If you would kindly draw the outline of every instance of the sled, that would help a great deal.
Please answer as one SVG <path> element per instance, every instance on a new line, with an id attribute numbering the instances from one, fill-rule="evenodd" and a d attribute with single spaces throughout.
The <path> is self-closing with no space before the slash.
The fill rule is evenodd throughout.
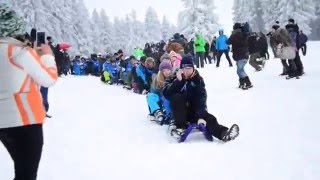
<path id="1" fill-rule="evenodd" d="M 204 137 L 209 141 L 213 141 L 213 137 L 212 136 L 207 130 L 204 124 L 189 124 L 187 129 L 186 130 L 181 136 L 179 140 L 179 143 L 181 143 L 185 142 L 188 137 L 191 133 L 192 131 L 197 130 L 203 133 Z"/>

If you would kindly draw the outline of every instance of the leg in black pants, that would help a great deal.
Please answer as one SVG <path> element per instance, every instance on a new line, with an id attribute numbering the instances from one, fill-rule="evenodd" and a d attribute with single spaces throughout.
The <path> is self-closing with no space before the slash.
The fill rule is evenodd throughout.
<path id="1" fill-rule="evenodd" d="M 36 180 L 37 176 L 38 167 L 40 162 L 42 152 L 43 142 L 43 136 L 42 125 L 30 125 L 32 126 L 16 127 L 17 128 L 0 129 L 0 140 L 5 146 L 14 162 L 15 172 L 15 180 Z"/>
<path id="2" fill-rule="evenodd" d="M 195 123 L 199 120 L 197 119 L 192 118 L 188 112 L 187 100 L 185 96 L 180 94 L 176 94 L 171 97 L 170 102 L 173 118 L 178 129 L 186 129 L 187 127 L 188 122 Z M 207 112 L 203 118 L 207 123 L 207 128 L 210 133 L 215 137 L 221 140 L 224 134 L 227 132 L 228 128 L 219 124 L 214 116 L 208 113 Z"/>
<path id="3" fill-rule="evenodd" d="M 188 111 L 187 100 L 185 96 L 181 94 L 174 94 L 170 99 L 170 104 L 173 118 L 175 121 L 175 125 L 176 125 L 178 129 L 186 129 L 188 121 Z"/>
<path id="4" fill-rule="evenodd" d="M 222 53 L 224 53 L 229 63 L 229 66 L 233 66 L 232 62 L 229 56 L 229 50 L 226 50 Z"/>
<path id="5" fill-rule="evenodd" d="M 294 60 L 297 70 L 297 74 L 300 76 L 304 74 L 304 68 L 300 57 L 299 52 L 296 52 L 296 56 Z"/>
<path id="6" fill-rule="evenodd" d="M 222 140 L 223 136 L 228 130 L 228 128 L 224 126 L 219 124 L 217 120 L 212 114 L 206 113 L 204 117 L 203 118 L 207 123 L 206 128 L 207 126 L 207 130 L 215 137 L 221 140 Z"/>
<path id="7" fill-rule="evenodd" d="M 198 69 L 199 67 L 199 65 L 200 53 L 197 52 L 195 58 L 195 64 Z"/>
<path id="8" fill-rule="evenodd" d="M 217 54 L 217 60 L 216 67 L 219 67 L 220 63 L 221 57 L 223 53 L 222 51 L 218 51 Z"/>

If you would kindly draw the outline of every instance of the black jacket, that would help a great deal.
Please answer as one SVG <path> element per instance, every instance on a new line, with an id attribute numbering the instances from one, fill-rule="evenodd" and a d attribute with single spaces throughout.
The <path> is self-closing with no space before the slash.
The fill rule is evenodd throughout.
<path id="1" fill-rule="evenodd" d="M 247 37 L 240 29 L 236 29 L 232 34 L 228 40 L 227 39 L 227 44 L 230 45 L 232 45 L 233 59 L 236 61 L 244 59 L 248 59 L 249 58 L 248 43 Z"/>
<path id="2" fill-rule="evenodd" d="M 186 96 L 188 102 L 189 110 L 191 118 L 195 118 L 198 119 L 203 118 L 203 117 L 207 112 L 207 103 L 206 105 L 207 97 L 207 93 L 205 88 L 205 84 L 203 79 L 200 75 L 197 70 L 195 70 L 193 75 L 190 79 L 186 80 L 184 78 L 181 82 L 175 77 L 173 77 L 167 80 L 164 87 L 163 92 L 164 97 L 170 100 L 173 95 L 178 94 L 182 94 Z"/>
<path id="3" fill-rule="evenodd" d="M 250 54 L 257 53 L 259 52 L 258 45 L 257 36 L 253 35 L 250 35 L 248 38 L 248 49 Z"/>

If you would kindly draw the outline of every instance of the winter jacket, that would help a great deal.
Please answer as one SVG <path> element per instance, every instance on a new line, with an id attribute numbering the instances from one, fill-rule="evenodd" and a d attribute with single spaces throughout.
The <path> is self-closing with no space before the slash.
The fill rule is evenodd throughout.
<path id="1" fill-rule="evenodd" d="M 229 49 L 227 42 L 228 38 L 226 35 L 223 34 L 219 36 L 216 41 L 216 49 L 219 51 L 224 51 Z"/>
<path id="2" fill-rule="evenodd" d="M 0 129 L 5 128 L 17 127 L 43 123 L 46 116 L 46 112 L 43 103 L 42 97 L 39 89 L 40 86 L 47 87 L 53 86 L 58 79 L 56 63 L 55 64 L 54 56 L 50 55 L 44 55 L 40 57 L 38 55 L 33 49 L 25 47 L 20 41 L 12 38 L 0 38 Z"/>
<path id="3" fill-rule="evenodd" d="M 115 65 L 113 65 L 110 63 L 106 63 L 108 62 L 104 63 L 104 71 L 107 71 L 110 75 L 113 79 L 114 78 L 118 76 L 119 70 L 119 66 Z"/>
<path id="4" fill-rule="evenodd" d="M 212 52 L 216 52 L 217 51 L 216 46 L 216 40 L 214 39 L 213 38 L 210 49 Z"/>
<path id="5" fill-rule="evenodd" d="M 144 66 L 141 65 L 137 67 L 136 70 L 137 77 L 141 79 L 143 83 L 144 86 L 148 89 L 150 88 L 152 81 L 153 70 L 148 69 Z"/>
<path id="6" fill-rule="evenodd" d="M 198 34 L 194 43 L 194 47 L 196 52 L 198 53 L 203 52 L 205 52 L 205 46 L 206 42 L 202 37 L 200 34 Z"/>
<path id="7" fill-rule="evenodd" d="M 298 48 L 299 44 L 299 26 L 296 24 L 287 24 L 285 27 L 288 32 L 293 45 L 294 46 L 298 49 L 299 47 Z"/>
<path id="8" fill-rule="evenodd" d="M 135 57 L 139 59 L 140 58 L 143 56 L 145 56 L 142 49 L 137 49 L 135 50 L 134 50 L 133 54 Z"/>
<path id="9" fill-rule="evenodd" d="M 236 29 L 232 34 L 228 40 L 227 39 L 227 44 L 232 45 L 233 59 L 236 61 L 244 59 L 248 59 L 249 58 L 248 43 L 247 36 L 243 33 L 241 29 Z"/>
<path id="10" fill-rule="evenodd" d="M 194 41 L 190 41 L 188 44 L 189 53 L 194 54 L 195 53 L 194 50 Z"/>
<path id="11" fill-rule="evenodd" d="M 256 35 L 250 35 L 248 38 L 248 49 L 250 54 L 251 54 L 255 53 L 260 52 L 258 48 L 258 44 L 257 37 Z"/>
<path id="12" fill-rule="evenodd" d="M 205 84 L 203 79 L 200 75 L 196 69 L 190 79 L 186 80 L 179 81 L 175 76 L 169 79 L 165 82 L 165 86 L 163 90 L 163 93 L 164 97 L 170 101 L 171 97 L 176 94 L 182 94 L 186 96 L 188 103 L 191 118 L 201 119 L 207 112 L 207 103 L 206 105 L 207 97 L 207 93 L 205 88 Z"/>

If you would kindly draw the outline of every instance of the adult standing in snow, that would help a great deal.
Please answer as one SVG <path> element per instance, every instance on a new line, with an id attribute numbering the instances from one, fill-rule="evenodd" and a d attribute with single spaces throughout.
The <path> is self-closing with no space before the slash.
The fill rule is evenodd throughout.
<path id="1" fill-rule="evenodd" d="M 170 101 L 171 110 L 174 120 L 174 124 L 171 128 L 173 134 L 180 136 L 184 133 L 188 123 L 201 123 L 205 124 L 208 131 L 211 135 L 221 140 L 226 142 L 234 139 L 238 136 L 239 132 L 239 128 L 237 125 L 233 125 L 230 129 L 222 125 L 220 125 L 215 117 L 207 111 L 207 94 L 204 81 L 198 71 L 194 69 L 193 59 L 192 56 L 185 56 L 182 60 L 181 65 L 181 69 L 177 71 L 176 76 L 171 78 L 166 81 L 164 86 L 163 93 L 164 97 Z"/>
<path id="2" fill-rule="evenodd" d="M 236 62 L 237 68 L 237 73 L 239 77 L 239 88 L 241 88 L 244 90 L 246 90 L 253 87 L 249 78 L 244 69 L 244 68 L 248 61 L 249 56 L 248 43 L 247 37 L 246 33 L 242 31 L 243 27 L 240 23 L 235 23 L 233 27 L 233 32 L 229 39 L 227 40 L 227 44 L 232 45 L 233 58 Z"/>
<path id="3" fill-rule="evenodd" d="M 228 38 L 225 34 L 224 36 L 224 32 L 221 28 L 221 30 L 219 30 L 219 36 L 217 40 L 216 41 L 216 48 L 218 52 L 217 58 L 217 62 L 216 66 L 217 68 L 219 67 L 222 54 L 226 54 L 225 55 L 229 63 L 229 66 L 232 67 L 233 65 L 229 56 L 229 47 L 227 43 Z"/>
<path id="4" fill-rule="evenodd" d="M 216 62 L 217 56 L 216 41 L 217 40 L 216 36 L 214 36 L 212 42 L 211 43 L 211 47 L 210 48 L 213 55 L 213 57 L 212 57 L 214 61 L 215 62 Z"/>
<path id="5" fill-rule="evenodd" d="M 195 60 L 197 68 L 199 68 L 199 62 L 200 60 L 200 64 L 201 68 L 204 68 L 205 48 L 206 41 L 203 38 L 201 34 L 198 34 L 197 33 L 196 38 L 194 42 L 194 47 L 196 54 L 196 58 Z"/>
<path id="6" fill-rule="evenodd" d="M 42 103 L 42 98 L 37 85 L 48 87 L 53 85 L 58 78 L 56 65 L 52 53 L 50 46 L 44 44 L 41 48 L 41 51 L 37 51 L 27 46 L 27 42 L 23 34 L 25 33 L 25 25 L 22 19 L 17 16 L 15 12 L 11 10 L 6 4 L 0 4 L 0 39 L 0 115 L 0 140 L 8 151 L 14 162 L 15 174 L 15 180 L 36 180 L 39 163 L 41 158 L 43 143 L 43 132 L 42 125 L 44 121 L 46 113 Z"/>
<path id="7" fill-rule="evenodd" d="M 296 73 L 298 76 L 302 76 L 304 73 L 304 69 L 299 53 L 299 26 L 296 24 L 295 23 L 294 18 L 293 20 L 292 18 L 288 20 L 288 24 L 285 27 L 289 33 L 289 35 L 291 39 L 293 45 L 296 50 L 296 56 L 293 60 L 296 66 Z M 289 79 L 293 77 L 294 76 L 288 76 L 287 79 Z"/>

